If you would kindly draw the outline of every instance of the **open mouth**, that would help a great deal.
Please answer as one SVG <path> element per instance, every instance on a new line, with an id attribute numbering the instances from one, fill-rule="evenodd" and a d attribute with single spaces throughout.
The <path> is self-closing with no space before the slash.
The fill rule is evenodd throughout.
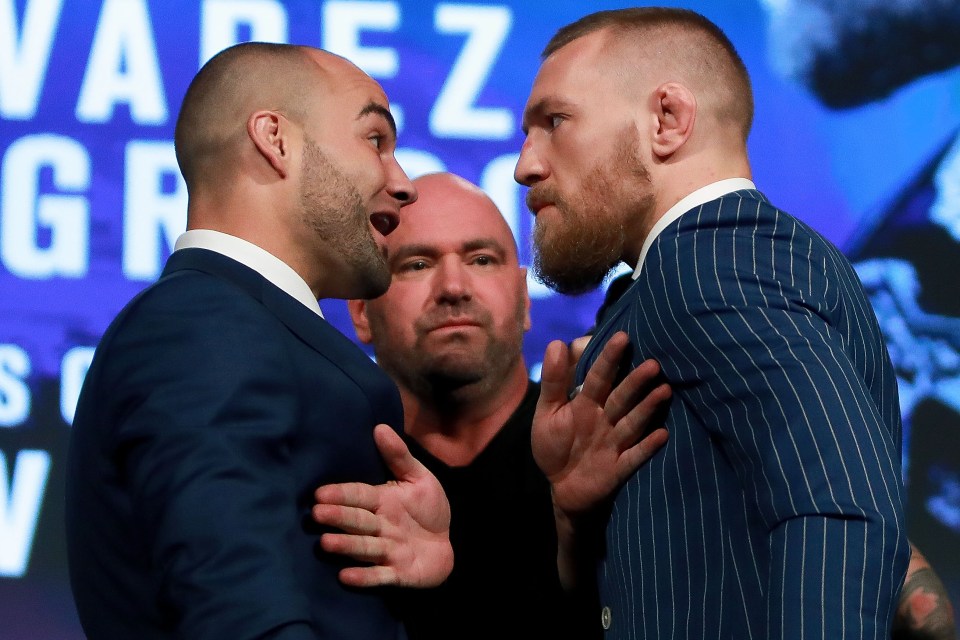
<path id="1" fill-rule="evenodd" d="M 373 227 L 383 236 L 387 236 L 399 226 L 399 216 L 393 213 L 381 212 L 375 212 L 370 215 L 370 221 Z"/>

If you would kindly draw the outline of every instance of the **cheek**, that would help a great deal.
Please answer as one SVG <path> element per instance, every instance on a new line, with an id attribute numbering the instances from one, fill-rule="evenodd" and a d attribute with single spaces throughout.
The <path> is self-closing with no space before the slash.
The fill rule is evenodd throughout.
<path id="1" fill-rule="evenodd" d="M 606 156 L 602 152 L 605 147 L 598 139 L 575 137 L 568 135 L 554 142 L 552 154 L 554 166 L 561 171 L 570 179 L 578 178 L 595 165 L 598 159 Z"/>
<path id="2" fill-rule="evenodd" d="M 374 342 L 381 350 L 390 351 L 405 348 L 415 340 L 413 322 L 408 312 L 402 308 L 402 305 L 387 302 L 378 306 L 375 312 L 368 309 L 369 326 Z"/>
<path id="3" fill-rule="evenodd" d="M 367 198 L 381 191 L 386 183 L 384 161 L 374 147 L 361 147 L 360 151 L 354 150 L 350 160 L 343 162 L 346 173 L 354 188 L 359 192 L 362 197 Z"/>
<path id="4" fill-rule="evenodd" d="M 429 292 L 426 282 L 418 280 L 394 280 L 391 284 L 387 294 L 383 296 L 382 303 L 377 305 L 381 322 L 389 326 L 401 327 L 410 332 L 418 319 L 423 313 L 425 302 Z"/>
<path id="5" fill-rule="evenodd" d="M 496 323 L 501 329 L 505 328 L 511 332 L 515 330 L 518 323 L 522 326 L 525 316 L 525 301 L 516 285 L 512 282 L 500 282 L 497 289 L 486 296 L 484 305 L 489 309 Z"/>

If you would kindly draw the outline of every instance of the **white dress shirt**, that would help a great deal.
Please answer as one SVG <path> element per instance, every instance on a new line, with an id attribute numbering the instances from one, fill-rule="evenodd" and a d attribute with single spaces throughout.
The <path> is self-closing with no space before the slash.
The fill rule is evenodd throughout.
<path id="1" fill-rule="evenodd" d="M 729 193 L 746 189 L 753 190 L 757 187 L 751 180 L 744 178 L 729 178 L 709 184 L 690 193 L 674 205 L 655 223 L 643 244 L 638 262 L 633 273 L 633 280 L 639 277 L 644 259 L 657 236 L 668 226 L 683 214 L 702 204 L 709 202 Z"/>
<path id="2" fill-rule="evenodd" d="M 222 254 L 256 271 L 273 284 L 300 302 L 319 316 L 323 317 L 318 301 L 303 278 L 288 265 L 265 250 L 247 241 L 225 233 L 203 229 L 185 231 L 176 241 L 174 251 L 189 248 L 202 248 Z"/>

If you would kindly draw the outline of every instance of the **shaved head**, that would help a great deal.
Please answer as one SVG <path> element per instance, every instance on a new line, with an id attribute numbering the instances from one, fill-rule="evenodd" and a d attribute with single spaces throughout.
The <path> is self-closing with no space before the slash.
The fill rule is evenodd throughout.
<path id="1" fill-rule="evenodd" d="M 618 76 L 625 93 L 666 82 L 678 82 L 690 88 L 699 98 L 701 111 L 711 114 L 721 121 L 736 124 L 745 141 L 753 123 L 753 101 L 751 85 L 745 65 L 727 36 L 713 23 L 698 13 L 684 9 L 661 7 L 640 7 L 616 10 L 599 11 L 561 28 L 548 43 L 541 56 L 545 59 L 562 47 L 589 34 L 603 32 L 607 35 L 604 52 L 619 60 L 619 64 L 611 65 L 612 72 Z"/>
<path id="2" fill-rule="evenodd" d="M 330 53 L 293 45 L 253 42 L 246 42 L 227 48 L 210 59 L 193 79 L 185 95 L 175 129 L 175 148 L 179 166 L 189 189 L 220 168 L 246 136 L 246 121 L 249 115 L 258 109 L 268 109 L 281 113 L 290 120 L 302 123 L 309 94 L 329 77 L 330 71 L 324 67 L 338 64 L 354 66 L 349 62 Z"/>
<path id="3" fill-rule="evenodd" d="M 395 159 L 396 128 L 383 87 L 353 63 L 338 55 L 309 46 L 248 42 L 229 47 L 211 58 L 198 72 L 185 94 L 175 129 L 176 157 L 188 189 L 187 230 L 215 230 L 257 245 L 295 270 L 307 283 L 315 297 L 349 298 L 380 295 L 391 279 L 377 239 L 390 233 L 399 221 L 400 208 L 416 200 L 416 191 Z"/>
<path id="4" fill-rule="evenodd" d="M 503 240 L 505 249 L 509 251 L 514 262 L 518 260 L 518 250 L 515 238 L 507 222 L 492 199 L 477 185 L 458 175 L 447 172 L 436 172 L 422 175 L 412 181 L 419 193 L 418 201 L 406 209 L 407 217 L 422 210 L 431 215 L 453 216 L 464 207 L 488 211 L 487 217 L 490 228 L 494 230 L 498 240 Z"/>
<path id="5" fill-rule="evenodd" d="M 529 326 L 529 301 L 526 288 L 526 272 L 518 263 L 516 238 L 495 203 L 476 185 L 452 173 L 441 172 L 422 175 L 414 180 L 419 200 L 405 208 L 401 225 L 384 240 L 393 278 L 385 295 L 362 303 L 353 302 L 351 311 L 360 340 L 373 344 L 378 363 L 400 386 L 432 405 L 448 400 L 496 396 L 507 381 L 526 376 L 522 358 L 522 339 Z"/>

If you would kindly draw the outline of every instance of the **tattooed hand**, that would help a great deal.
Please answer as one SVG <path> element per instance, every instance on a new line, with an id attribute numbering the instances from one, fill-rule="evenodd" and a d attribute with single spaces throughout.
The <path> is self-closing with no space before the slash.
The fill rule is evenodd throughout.
<path id="1" fill-rule="evenodd" d="M 956 631 L 954 613 L 943 584 L 929 563 L 911 541 L 911 557 L 894 620 L 892 635 L 892 640 L 956 640 Z"/>

